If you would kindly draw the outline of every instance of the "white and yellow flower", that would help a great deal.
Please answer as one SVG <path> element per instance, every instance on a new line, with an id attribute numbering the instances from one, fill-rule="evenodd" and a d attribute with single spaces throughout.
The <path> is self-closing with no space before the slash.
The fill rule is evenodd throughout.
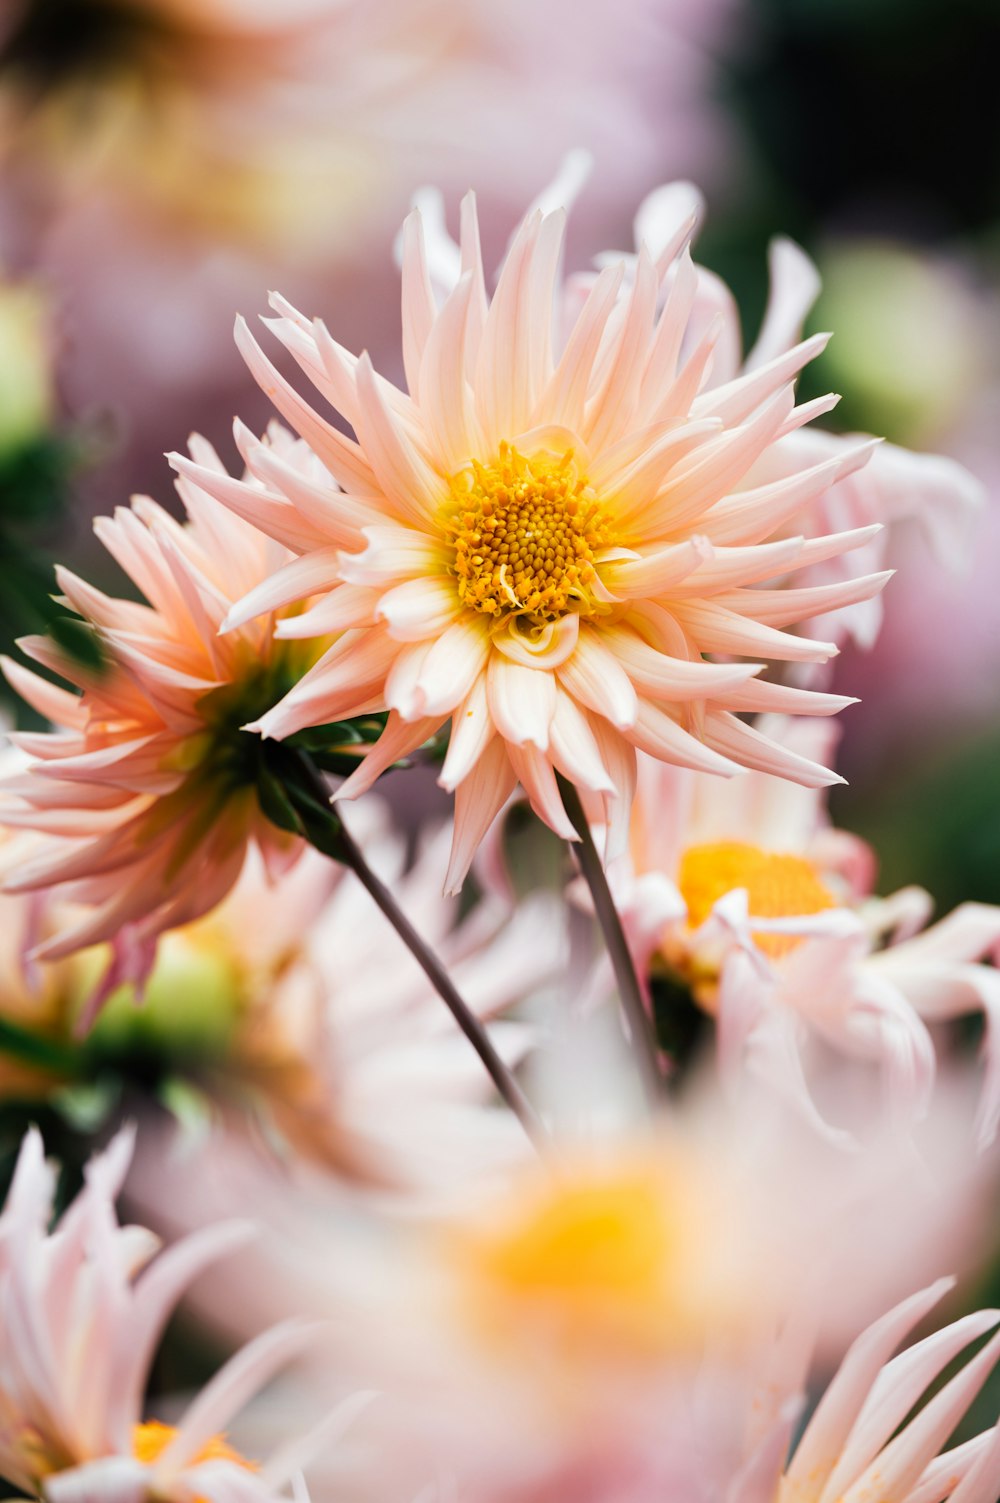
<path id="1" fill-rule="evenodd" d="M 978 1138 L 982 1147 L 994 1140 L 1000 1118 L 1000 1077 L 996 1045 L 1000 1016 L 1000 972 L 988 961 L 1000 951 L 1000 908 L 968 902 L 926 929 L 932 899 L 921 889 L 906 888 L 882 900 L 872 895 L 876 856 L 861 839 L 831 827 L 820 793 L 754 774 L 726 786 L 642 759 L 640 763 L 630 854 L 619 862 L 613 874 L 638 963 L 645 976 L 661 976 L 686 990 L 717 1021 L 720 1061 L 729 1072 L 747 1066 L 794 1100 L 816 1125 L 826 1128 L 809 1091 L 809 1061 L 827 1045 L 839 1056 L 879 1065 L 891 1105 L 911 1119 L 925 1112 L 936 1072 L 932 1026 L 978 1012 L 985 1022 L 985 1076 L 978 1112 Z M 827 757 L 832 738 L 813 727 L 775 721 L 769 730 L 791 748 Z"/>
<path id="2" fill-rule="evenodd" d="M 255 725 L 275 737 L 377 707 L 391 711 L 384 737 L 340 793 L 350 798 L 370 786 L 381 769 L 451 721 L 442 785 L 456 792 L 456 837 L 449 886 L 460 884 L 478 841 L 517 782 L 556 833 L 574 838 L 555 779 L 560 773 L 625 826 L 638 749 L 669 762 L 725 776 L 751 766 L 817 786 L 834 775 L 764 737 L 739 717 L 748 709 L 830 714 L 845 701 L 759 680 L 760 663 L 710 661 L 707 654 L 822 663 L 837 649 L 784 628 L 875 594 L 887 578 L 882 572 L 801 589 L 787 588 L 786 576 L 854 549 L 872 536 L 868 528 L 788 536 L 788 521 L 869 457 L 870 445 L 858 444 L 762 485 L 747 480 L 777 444 L 831 404 L 794 405 L 794 377 L 825 339 L 796 344 L 720 386 L 711 377 L 725 321 L 699 326 L 699 279 L 687 249 L 697 216 L 687 193 L 666 193 L 647 216 L 647 242 L 637 258 L 607 264 L 562 328 L 567 296 L 559 272 L 564 212 L 531 212 L 513 240 L 492 299 L 486 292 L 474 201 L 465 200 L 453 284 L 439 303 L 420 214 L 407 221 L 403 253 L 403 348 L 409 395 L 399 390 L 278 297 L 271 327 L 322 395 L 353 426 L 353 439 L 328 422 L 279 374 L 240 322 L 237 341 L 259 383 L 327 468 L 325 479 L 302 482 L 267 444 L 237 430 L 256 487 L 247 487 L 175 455 L 177 469 L 300 556 L 229 613 L 230 628 L 311 594 L 318 603 L 278 629 L 282 638 L 342 633 L 308 675 Z"/>

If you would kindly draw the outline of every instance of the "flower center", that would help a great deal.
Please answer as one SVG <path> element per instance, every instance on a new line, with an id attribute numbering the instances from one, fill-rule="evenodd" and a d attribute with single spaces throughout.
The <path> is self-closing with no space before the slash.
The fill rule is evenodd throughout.
<path id="1" fill-rule="evenodd" d="M 501 1341 L 526 1328 L 542 1330 L 573 1345 L 609 1343 L 636 1349 L 661 1340 L 675 1306 L 671 1281 L 682 1237 L 679 1205 L 672 1208 L 664 1184 L 650 1171 L 569 1179 L 520 1204 L 512 1216 L 461 1241 L 462 1266 L 477 1295 L 474 1307 L 487 1329 L 495 1327 Z"/>
<path id="2" fill-rule="evenodd" d="M 457 1233 L 452 1249 L 466 1316 L 473 1332 L 499 1352 L 513 1351 L 521 1361 L 527 1343 L 533 1360 L 569 1361 L 569 1389 L 578 1391 L 577 1357 L 602 1369 L 609 1358 L 643 1359 L 700 1346 L 708 1319 L 718 1331 L 746 1320 L 746 1272 L 755 1265 L 756 1253 L 750 1241 L 729 1236 L 743 1189 L 718 1182 L 703 1155 L 689 1146 L 678 1152 L 662 1143 L 651 1156 L 645 1146 L 633 1155 L 626 1150 L 614 1165 L 564 1163 L 551 1181 L 523 1186 L 506 1207 Z"/>
<path id="3" fill-rule="evenodd" d="M 157 1462 L 177 1433 L 176 1428 L 157 1421 L 151 1421 L 133 1426 L 132 1440 L 133 1454 L 139 1462 L 148 1465 Z M 212 1461 L 229 1461 L 248 1471 L 257 1471 L 255 1464 L 247 1460 L 225 1442 L 223 1436 L 215 1436 L 210 1439 L 194 1458 L 194 1464 Z M 192 1503 L 208 1503 L 208 1500 L 195 1498 Z"/>
<path id="4" fill-rule="evenodd" d="M 610 543 L 606 516 L 585 478 L 579 474 L 572 449 L 559 458 L 544 453 L 527 458 L 509 444 L 501 444 L 498 459 L 486 467 L 475 460 L 450 480 L 454 504 L 446 527 L 455 544 L 454 568 L 460 599 L 470 608 L 501 619 L 517 615 L 540 627 L 574 610 L 588 616 L 596 610 L 594 553 Z"/>
<path id="5" fill-rule="evenodd" d="M 728 892 L 740 888 L 748 890 L 750 916 L 761 918 L 783 918 L 815 914 L 836 906 L 836 900 L 819 879 L 812 865 L 800 856 L 766 851 L 750 844 L 738 842 L 716 842 L 689 847 L 684 853 L 680 863 L 679 886 L 687 907 L 690 927 L 696 928 L 707 919 L 715 903 Z M 792 950 L 799 941 L 795 935 L 756 933 L 753 940 L 766 953 L 776 958 Z"/>

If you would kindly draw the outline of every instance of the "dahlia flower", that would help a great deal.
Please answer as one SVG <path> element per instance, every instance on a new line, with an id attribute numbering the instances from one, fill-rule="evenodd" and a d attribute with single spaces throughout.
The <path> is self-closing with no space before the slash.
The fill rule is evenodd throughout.
<path id="1" fill-rule="evenodd" d="M 638 261 L 607 265 L 555 344 L 552 329 L 564 297 L 559 271 L 563 211 L 530 213 L 513 240 L 492 299 L 486 295 L 474 201 L 466 199 L 452 288 L 438 306 L 419 210 L 407 222 L 403 255 L 403 344 L 408 396 L 277 297 L 272 330 L 357 435 L 346 438 L 286 383 L 240 322 L 236 339 L 259 383 L 327 467 L 331 478 L 305 486 L 273 461 L 266 445 L 245 445 L 247 463 L 266 488 L 242 487 L 189 459 L 173 456 L 178 470 L 301 556 L 255 589 L 227 617 L 231 629 L 315 593 L 316 606 L 276 628 L 282 639 L 343 633 L 310 672 L 253 727 L 274 738 L 378 705 L 391 711 L 384 736 L 339 794 L 351 798 L 370 786 L 382 768 L 452 721 L 441 785 L 456 792 L 456 835 L 448 887 L 458 887 L 481 836 L 518 781 L 554 832 L 574 838 L 556 783 L 559 772 L 625 823 L 637 748 L 676 764 L 727 775 L 752 766 L 816 785 L 836 778 L 745 725 L 740 711 L 773 708 L 828 714 L 844 702 L 756 680 L 761 664 L 707 661 L 707 653 L 803 662 L 825 661 L 836 649 L 782 628 L 878 592 L 887 576 L 875 574 L 803 590 L 755 586 L 854 549 L 871 534 L 865 529 L 767 541 L 784 523 L 870 455 L 864 444 L 770 484 L 737 489 L 773 446 L 829 404 L 794 405 L 793 378 L 824 340 L 808 340 L 721 387 L 705 385 L 721 326 L 695 331 L 698 283 L 687 246 L 695 222 L 686 193 L 660 195 Z"/>
<path id="2" fill-rule="evenodd" d="M 330 1320 L 330 1334 L 304 1381 L 378 1387 L 381 1396 L 359 1425 L 352 1471 L 319 1456 L 308 1477 L 317 1503 L 360 1490 L 374 1499 L 414 1495 L 436 1478 L 449 1478 L 457 1495 L 502 1499 L 651 1497 L 779 1503 L 778 1481 L 812 1353 L 830 1351 L 830 1329 L 881 1285 L 909 1280 L 943 1221 L 952 1221 L 954 1185 L 930 1187 L 900 1154 L 844 1155 L 811 1135 L 789 1133 L 784 1114 L 731 1114 L 714 1105 L 644 1129 L 607 1132 L 609 1050 L 601 1048 L 581 1122 L 559 1133 L 559 1171 L 489 1177 L 444 1215 L 369 1219 L 312 1181 L 292 1178 L 212 1140 L 199 1158 L 199 1175 L 165 1161 L 168 1213 L 198 1220 L 196 1207 L 253 1203 L 268 1230 L 199 1294 L 199 1316 L 243 1334 L 295 1309 Z M 850 1482 L 864 1478 L 877 1455 L 899 1469 L 901 1501 L 918 1478 L 944 1472 L 935 1456 L 1000 1354 L 998 1336 L 888 1452 L 884 1448 L 912 1406 L 946 1364 L 1000 1321 L 997 1311 L 966 1317 L 878 1374 L 896 1345 L 947 1286 L 940 1284 L 876 1326 L 850 1354 L 790 1479 L 826 1465 L 813 1500 L 835 1469 Z M 988 1435 L 948 1457 L 956 1476 L 998 1474 Z M 284 1400 L 295 1412 L 295 1379 Z"/>
<path id="3" fill-rule="evenodd" d="M 666 768 L 643 756 L 640 763 L 630 851 L 612 874 L 638 966 L 653 984 L 680 988 L 717 1020 L 720 1057 L 727 1070 L 745 1064 L 795 1101 L 816 1126 L 830 1130 L 813 1103 L 807 1066 L 825 1044 L 840 1056 L 879 1064 L 892 1105 L 911 1119 L 925 1112 L 935 1073 L 935 1047 L 928 1027 L 979 1012 L 985 1023 L 985 1074 L 977 1121 L 980 1146 L 993 1142 L 1000 1119 L 1000 1061 L 996 1052 L 1000 1015 L 1000 973 L 988 961 L 1000 952 L 1000 908 L 968 902 L 926 929 L 932 899 L 920 889 L 910 887 L 881 900 L 872 895 L 875 854 L 855 836 L 831 828 L 820 794 L 755 774 L 721 789 L 715 781 Z M 791 750 L 828 757 L 833 737 L 815 727 L 775 723 L 770 730 Z"/>
<path id="4" fill-rule="evenodd" d="M 301 843 L 269 823 L 260 810 L 254 785 L 253 742 L 237 728 L 292 681 L 306 661 L 300 645 L 274 641 L 272 620 L 255 621 L 237 633 L 219 637 L 217 628 L 236 599 L 282 564 L 285 553 L 185 480 L 178 486 L 189 517 L 182 526 L 146 497 L 94 524 L 101 540 L 149 603 L 109 597 L 61 567 L 56 573 L 66 600 L 81 619 L 91 647 L 78 657 L 48 637 L 23 638 L 22 651 L 78 689 L 71 693 L 10 660 L 3 664 L 8 680 L 27 702 L 59 727 L 54 733 L 26 733 L 12 737 L 31 759 L 25 772 L 2 780 L 0 821 L 45 835 L 22 861 L 8 860 L 4 890 L 18 893 L 52 888 L 83 911 L 35 949 L 35 956 L 52 959 L 100 941 L 115 940 L 119 953 L 107 985 L 148 973 L 157 934 L 206 913 L 235 883 L 252 842 L 275 872 L 297 857 Z M 275 433 L 273 453 L 284 465 L 298 463 L 298 453 L 285 436 Z M 214 463 L 210 447 L 199 440 L 192 446 L 204 464 Z"/>
<path id="5" fill-rule="evenodd" d="M 44 1162 L 40 1136 L 32 1130 L 23 1143 L 13 1184 L 0 1224 L 0 1471 L 10 1482 L 53 1503 L 141 1503 L 146 1497 L 188 1503 L 194 1496 L 215 1503 L 236 1499 L 264 1503 L 277 1497 L 274 1480 L 235 1453 L 217 1433 L 240 1407 L 304 1346 L 304 1329 L 294 1325 L 273 1331 L 232 1359 L 192 1403 L 176 1428 L 141 1418 L 149 1367 L 167 1319 L 184 1289 L 212 1262 L 246 1240 L 246 1226 L 218 1225 L 161 1254 L 147 1267 L 159 1244 L 144 1228 L 118 1225 L 114 1207 L 132 1153 L 132 1134 L 124 1132 L 87 1169 L 85 1187 L 51 1230 L 56 1173 Z"/>

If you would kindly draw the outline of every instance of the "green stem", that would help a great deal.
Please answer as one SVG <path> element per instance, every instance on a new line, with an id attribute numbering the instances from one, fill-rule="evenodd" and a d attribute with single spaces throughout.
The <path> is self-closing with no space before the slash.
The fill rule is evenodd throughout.
<path id="1" fill-rule="evenodd" d="M 565 810 L 580 840 L 570 848 L 587 883 L 617 983 L 627 1033 L 647 1098 L 654 1104 L 661 1095 L 663 1081 L 652 1020 L 647 1010 L 619 915 L 576 787 L 561 775 L 556 775 Z"/>
<path id="2" fill-rule="evenodd" d="M 542 1152 L 548 1142 L 544 1127 L 524 1091 L 493 1045 L 486 1028 L 460 995 L 443 964 L 409 922 L 385 883 L 374 873 L 339 816 L 330 806 L 328 791 L 315 767 L 302 752 L 295 754 L 297 776 L 290 778 L 285 788 L 300 819 L 302 833 L 315 848 L 352 870 L 397 933 L 451 1012 L 457 1024 L 479 1056 L 503 1100 L 512 1110 L 537 1149 Z"/>

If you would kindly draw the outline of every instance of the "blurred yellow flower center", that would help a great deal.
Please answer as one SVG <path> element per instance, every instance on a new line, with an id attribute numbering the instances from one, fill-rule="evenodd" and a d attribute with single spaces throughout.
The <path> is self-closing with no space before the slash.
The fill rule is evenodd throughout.
<path id="1" fill-rule="evenodd" d="M 511 1218 L 461 1244 L 462 1269 L 473 1280 L 479 1317 L 502 1341 L 526 1327 L 576 1347 L 584 1344 L 647 1351 L 683 1340 L 690 1330 L 695 1312 L 687 1309 L 692 1237 L 684 1219 L 698 1197 L 697 1187 L 672 1185 L 662 1173 L 644 1167 L 623 1173 L 557 1183 L 538 1197 L 521 1201 Z"/>
<path id="2" fill-rule="evenodd" d="M 811 915 L 836 906 L 836 900 L 819 879 L 812 865 L 800 856 L 771 852 L 742 842 L 715 842 L 690 847 L 684 853 L 680 863 L 679 886 L 687 907 L 689 925 L 695 929 L 707 919 L 715 903 L 728 892 L 742 888 L 748 891 L 750 917 L 777 918 Z M 756 933 L 753 939 L 763 951 L 775 957 L 785 954 L 799 942 L 796 936 Z"/>
<path id="3" fill-rule="evenodd" d="M 132 1440 L 134 1457 L 144 1465 L 157 1462 L 177 1433 L 176 1428 L 156 1421 L 151 1421 L 133 1426 Z M 256 1471 L 255 1464 L 247 1460 L 225 1442 L 223 1436 L 215 1436 L 210 1439 L 194 1458 L 195 1463 L 214 1461 L 229 1461 L 247 1470 Z M 206 1499 L 195 1498 L 192 1503 L 209 1503 Z"/>
<path id="4" fill-rule="evenodd" d="M 473 609 L 498 618 L 520 615 L 539 627 L 572 611 L 588 616 L 594 611 L 595 552 L 610 544 L 607 518 L 585 479 L 579 475 L 572 450 L 559 458 L 544 453 L 527 458 L 512 446 L 502 443 L 497 461 L 485 467 L 476 461 L 451 479 L 453 505 L 446 525 L 455 547 L 454 569 L 462 602 Z"/>

